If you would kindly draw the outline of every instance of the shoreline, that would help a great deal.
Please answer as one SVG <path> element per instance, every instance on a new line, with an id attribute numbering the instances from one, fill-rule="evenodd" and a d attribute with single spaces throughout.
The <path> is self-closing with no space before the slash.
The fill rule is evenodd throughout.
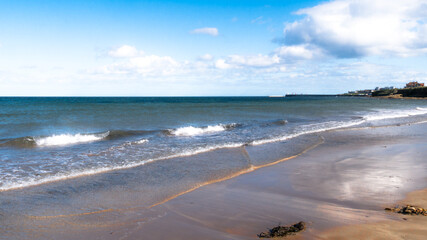
<path id="1" fill-rule="evenodd" d="M 372 98 L 389 99 L 406 99 L 423 100 L 427 100 L 427 97 L 406 97 L 395 95 L 391 95 L 387 96 L 367 96 Z"/>
<path id="2" fill-rule="evenodd" d="M 325 133 L 326 143 L 300 157 L 235 178 L 219 184 L 210 185 L 167 203 L 164 207 L 178 216 L 160 220 L 154 224 L 133 233 L 133 237 L 144 237 L 146 232 L 153 234 L 152 229 L 157 229 L 156 225 L 166 224 L 180 220 L 189 222 L 190 226 L 201 224 L 203 228 L 200 237 L 210 239 L 257 239 L 256 234 L 279 224 L 288 225 L 304 220 L 308 223 L 308 229 L 302 233 L 287 239 L 309 239 L 321 237 L 324 231 L 349 225 L 351 229 L 354 224 L 379 222 L 402 217 L 385 212 L 383 206 L 392 206 L 396 202 L 401 202 L 405 195 L 415 190 L 426 188 L 427 186 L 424 182 L 417 182 L 415 188 L 396 186 L 385 201 L 381 187 L 377 194 L 371 194 L 372 189 L 356 191 L 352 194 L 362 194 L 358 196 L 342 196 L 329 188 L 329 197 L 322 196 L 322 192 L 310 193 L 305 192 L 325 188 L 325 184 L 319 184 L 324 178 L 319 179 L 309 182 L 307 177 L 288 180 L 298 192 L 285 188 L 279 190 L 275 187 L 282 187 L 280 182 L 284 180 L 279 174 L 288 167 L 293 168 L 302 161 L 308 160 L 320 153 L 324 154 L 323 157 L 331 157 L 329 149 L 337 147 L 335 141 L 340 138 L 340 134 L 347 134 L 346 130 L 341 130 L 345 133 L 339 132 Z M 416 143 L 412 140 L 404 144 L 398 139 L 391 139 L 391 141 L 380 141 L 369 147 L 363 144 L 358 143 L 362 150 L 368 148 L 375 148 L 374 152 L 383 154 L 386 146 L 388 151 L 399 152 Z M 349 143 L 338 143 L 345 146 L 338 146 L 346 157 L 353 147 L 346 149 Z M 219 199 L 207 201 L 206 196 L 215 196 L 223 191 L 227 191 Z M 222 217 L 215 211 L 222 208 L 226 208 L 221 212 L 230 217 Z M 219 232 L 224 235 L 212 235 L 205 228 Z M 250 213 L 240 213 L 233 208 L 242 208 Z M 197 200 L 209 202 L 194 206 Z M 346 170 L 352 172 L 354 167 L 351 163 Z M 187 236 L 177 239 L 198 239 Z M 366 183 L 376 184 L 371 179 L 367 179 Z M 390 130 L 388 129 L 374 129 L 378 132 Z M 302 166 L 304 169 L 310 165 L 310 161 Z M 417 150 L 423 150 L 422 145 L 418 144 Z M 356 184 L 352 184 L 354 189 L 360 183 L 356 180 Z M 348 157 L 337 162 L 349 161 Z M 349 177 L 352 182 L 357 175 Z M 326 179 L 326 188 L 331 183 Z M 161 235 L 161 237 L 170 237 L 174 235 Z M 423 175 L 420 179 L 425 179 L 427 175 Z M 227 222 L 232 226 L 227 226 L 223 222 Z M 301 187 L 296 182 L 302 181 Z M 243 226 L 251 224 L 251 228 Z M 426 124 L 421 124 L 425 130 Z M 359 152 L 358 146 L 354 152 Z M 386 187 L 388 182 L 382 182 Z M 235 214 L 228 214 L 229 210 Z M 303 175 L 302 171 L 297 175 Z M 276 176 L 268 178 L 268 175 Z M 368 176 L 375 179 L 376 176 Z M 319 163 L 320 169 L 324 170 Z M 259 185 L 254 187 L 253 183 Z M 368 129 L 364 132 L 372 131 Z M 336 218 L 332 222 L 331 218 Z M 258 198 L 267 198 L 262 200 Z"/>
<path id="3" fill-rule="evenodd" d="M 314 134 L 313 137 L 325 139 L 322 145 L 318 143 L 294 156 L 264 165 L 262 163 L 267 148 L 247 147 L 244 161 L 255 161 L 257 171 L 249 171 L 204 184 L 178 194 L 152 205 L 148 208 L 129 200 L 138 190 L 126 185 L 129 190 L 121 188 L 112 188 L 107 192 L 112 198 L 107 201 L 118 201 L 126 199 L 127 203 L 121 203 L 122 208 L 94 211 L 87 214 L 57 214 L 52 210 L 38 215 L 48 217 L 26 217 L 18 220 L 20 229 L 33 239 L 229 239 L 258 239 L 255 235 L 279 224 L 288 225 L 301 221 L 307 222 L 308 229 L 292 238 L 317 238 L 329 230 L 350 225 L 387 221 L 400 218 L 382 210 L 403 198 L 407 193 L 427 187 L 425 180 L 427 176 L 427 165 L 420 156 L 425 156 L 427 151 L 424 147 L 426 143 L 427 124 L 425 123 L 358 129 L 342 129 Z M 83 203 L 96 203 L 97 199 L 90 195 L 82 195 Z M 127 172 L 133 174 L 141 170 L 137 168 Z M 277 144 L 282 147 L 287 145 Z"/>
<path id="4" fill-rule="evenodd" d="M 426 131 L 426 124 L 417 124 L 417 126 L 392 127 L 385 129 L 368 129 L 349 134 L 356 138 L 342 143 L 342 136 L 350 133 L 345 131 L 325 133 L 326 143 L 297 158 L 216 184 L 209 185 L 173 200 L 163 205 L 172 216 L 161 218 L 130 233 L 133 238 L 144 238 L 145 234 L 156 236 L 148 239 L 175 238 L 174 233 L 178 235 L 177 239 L 197 239 L 172 227 L 172 234 L 156 235 L 160 225 L 171 225 L 183 221 L 189 232 L 193 231 L 202 238 L 211 239 L 257 239 L 256 234 L 279 224 L 288 225 L 301 221 L 308 222 L 308 229 L 290 239 L 304 239 L 321 238 L 326 230 L 349 226 L 350 230 L 357 224 L 369 224 L 397 219 L 402 217 L 385 212 L 383 206 L 391 206 L 402 199 L 410 192 L 427 187 L 421 179 L 426 179 L 427 175 L 424 171 L 416 172 L 412 168 L 400 169 L 414 158 L 404 156 L 412 153 L 411 149 L 425 153 L 422 142 L 426 142 L 425 138 L 409 140 L 405 135 L 401 139 L 393 138 L 376 140 L 371 136 L 399 129 L 404 132 L 409 129 L 416 131 L 420 127 Z M 390 166 L 389 172 L 381 173 L 384 162 L 375 161 L 388 156 L 398 167 Z M 328 158 L 333 157 L 331 149 L 336 149 L 337 158 L 331 162 Z M 321 172 L 326 176 L 312 176 Z M 394 176 L 400 172 L 408 172 L 400 176 Z M 366 172 L 364 177 L 356 171 Z M 338 190 L 332 184 L 341 185 Z M 287 171 L 284 178 L 281 171 Z M 340 180 L 331 182 L 330 178 Z M 197 204 L 198 200 L 207 202 Z M 362 143 L 369 138 L 368 144 Z M 291 184 L 291 188 L 282 184 Z M 418 180 L 413 180 L 420 173 Z M 362 137 L 366 132 L 369 136 Z"/>

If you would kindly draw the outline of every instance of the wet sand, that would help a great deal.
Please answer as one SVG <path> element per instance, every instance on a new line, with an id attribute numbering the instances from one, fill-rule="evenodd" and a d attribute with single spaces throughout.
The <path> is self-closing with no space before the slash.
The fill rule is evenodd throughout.
<path id="1" fill-rule="evenodd" d="M 400 226 L 402 215 L 383 211 L 384 206 L 393 206 L 409 192 L 427 187 L 427 162 L 425 161 L 427 140 L 423 135 L 426 129 L 425 124 L 399 127 L 370 129 L 355 132 L 347 131 L 326 133 L 322 134 L 325 139 L 325 143 L 301 156 L 224 182 L 207 186 L 173 200 L 163 205 L 165 216 L 140 226 L 127 232 L 127 239 L 139 238 L 144 239 L 256 239 L 256 234 L 279 224 L 287 225 L 302 221 L 308 222 L 308 229 L 294 238 L 307 239 L 391 239 L 422 239 L 426 233 L 425 217 L 410 217 L 405 226 Z M 423 206 L 424 202 L 418 202 L 424 191 L 408 200 L 411 204 Z M 363 225 L 372 222 L 379 225 Z M 370 232 L 363 232 L 366 227 Z M 390 229 L 396 227 L 395 233 Z M 338 228 L 346 225 L 351 225 L 344 228 Z M 390 136 L 394 134 L 401 136 Z"/>
<path id="2" fill-rule="evenodd" d="M 424 236 L 427 228 L 422 217 L 409 217 L 407 221 L 403 220 L 402 215 L 386 212 L 383 209 L 403 200 L 408 193 L 427 188 L 427 162 L 425 158 L 427 151 L 427 123 L 396 126 L 334 131 L 321 133 L 316 136 L 316 144 L 300 153 L 277 162 L 248 170 L 244 169 L 236 174 L 206 182 L 150 205 L 141 204 L 133 186 L 125 185 L 108 190 L 108 195 L 87 200 L 91 194 L 81 195 L 79 201 L 100 207 L 98 211 L 82 212 L 78 214 L 63 214 L 64 211 L 54 210 L 59 213 L 52 215 L 52 211 L 36 216 L 29 214 L 24 218 L 17 218 L 16 229 L 5 229 L 3 236 L 7 239 L 197 239 L 256 239 L 257 234 L 280 224 L 287 225 L 302 221 L 308 222 L 308 229 L 294 238 L 310 239 L 351 238 L 374 236 L 401 236 L 389 229 L 394 228 L 402 234 L 411 231 L 408 239 Z M 252 163 L 261 163 L 265 157 L 262 147 L 248 146 L 238 152 Z M 427 193 L 425 191 L 408 195 L 410 204 L 423 206 L 424 202 L 417 201 Z M 369 235 L 349 235 L 359 234 L 361 228 L 369 230 Z M 16 235 L 17 230 L 25 233 L 22 238 Z M 399 223 L 413 223 L 406 227 Z M 418 226 L 415 231 L 410 230 L 414 226 Z M 120 206 L 120 208 L 105 207 L 108 206 Z M 269 152 L 270 157 L 275 152 Z"/>
<path id="3" fill-rule="evenodd" d="M 427 233 L 427 216 L 407 215 L 399 215 L 401 219 L 384 221 L 368 224 L 352 225 L 331 229 L 322 233 L 317 237 L 320 239 L 420 239 L 418 240 L 426 239 Z M 427 207 L 427 189 L 416 191 L 409 193 L 405 199 L 399 202 L 400 205 L 410 204 L 416 206 Z M 395 215 L 397 213 L 390 213 L 391 215 Z"/>

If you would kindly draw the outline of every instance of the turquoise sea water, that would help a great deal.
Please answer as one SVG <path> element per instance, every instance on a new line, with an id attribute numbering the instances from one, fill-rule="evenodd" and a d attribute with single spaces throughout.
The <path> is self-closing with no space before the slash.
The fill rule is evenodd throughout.
<path id="1" fill-rule="evenodd" d="M 295 148 L 304 143 L 301 139 L 305 136 L 333 129 L 414 122 L 427 121 L 427 102 L 423 100 L 396 100 L 367 98 L 294 96 L 283 98 L 253 97 L 166 97 L 162 98 L 150 97 L 133 98 L 127 97 L 109 97 L 80 98 L 74 97 L 54 98 L 0 98 L 0 191 L 23 188 L 54 181 L 145 165 L 152 162 L 186 156 L 194 156 L 214 150 L 233 149 L 243 146 L 261 146 L 279 142 L 289 142 L 289 148 Z M 230 168 L 234 164 L 230 161 Z"/>

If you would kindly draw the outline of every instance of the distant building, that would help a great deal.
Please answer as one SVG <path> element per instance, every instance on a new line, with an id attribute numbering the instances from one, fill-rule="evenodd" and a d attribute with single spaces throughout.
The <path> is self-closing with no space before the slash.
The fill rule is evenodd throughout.
<path id="1" fill-rule="evenodd" d="M 368 94 L 372 93 L 372 90 L 368 89 L 364 90 L 359 90 L 356 92 L 364 94 Z"/>
<path id="2" fill-rule="evenodd" d="M 392 86 L 388 86 L 390 87 L 385 87 L 378 89 L 382 91 L 383 90 L 391 90 L 396 88 Z"/>
<path id="3" fill-rule="evenodd" d="M 361 90 L 351 91 L 347 92 L 350 94 L 365 95 L 371 95 L 373 91 L 374 90 L 367 89 L 365 90 Z"/>
<path id="4" fill-rule="evenodd" d="M 424 83 L 419 83 L 416 81 L 414 82 L 410 82 L 406 84 L 406 88 L 422 87 L 424 87 Z"/>

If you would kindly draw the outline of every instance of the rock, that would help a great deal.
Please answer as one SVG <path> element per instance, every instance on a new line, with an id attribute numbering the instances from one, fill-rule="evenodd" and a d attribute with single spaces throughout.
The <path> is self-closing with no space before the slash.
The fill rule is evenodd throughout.
<path id="1" fill-rule="evenodd" d="M 280 225 L 271 229 L 270 228 L 268 232 L 263 232 L 257 235 L 260 238 L 265 238 L 284 237 L 290 235 L 296 234 L 296 233 L 301 231 L 305 229 L 306 228 L 306 224 L 305 223 L 301 221 L 293 225 L 287 226 L 280 226 Z"/>

